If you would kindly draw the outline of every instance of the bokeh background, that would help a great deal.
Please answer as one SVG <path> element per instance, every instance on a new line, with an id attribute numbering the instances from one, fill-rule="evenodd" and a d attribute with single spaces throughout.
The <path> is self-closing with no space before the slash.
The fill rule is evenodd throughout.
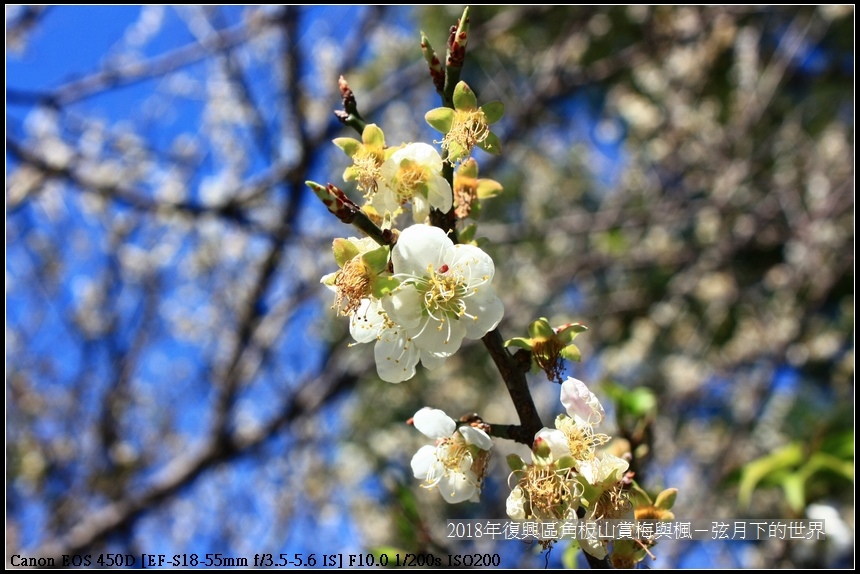
<path id="1" fill-rule="evenodd" d="M 481 503 L 449 506 L 410 475 L 409 460 L 426 439 L 404 421 L 426 404 L 455 416 L 474 411 L 495 424 L 518 422 L 500 377 L 479 341 L 466 346 L 442 368 L 394 386 L 377 379 L 370 346 L 348 346 L 347 321 L 334 316 L 319 277 L 334 270 L 331 239 L 356 234 L 327 213 L 302 182 L 309 179 L 339 184 L 348 160 L 329 140 L 353 134 L 331 114 L 340 104 L 337 77 L 347 77 L 364 118 L 383 127 L 388 144 L 439 139 L 422 117 L 439 103 L 418 47 L 422 29 L 440 54 L 462 7 L 76 7 L 6 6 L 6 554 L 34 557 L 105 553 L 220 554 L 252 560 L 253 554 L 364 552 L 498 553 L 507 567 L 571 566 L 578 559 L 560 543 L 548 554 L 520 542 L 457 541 L 446 538 L 447 518 L 502 518 L 509 489 L 504 454 L 528 450 L 499 440 Z M 476 152 L 482 175 L 502 182 L 505 193 L 482 204 L 478 232 L 496 263 L 495 287 L 505 303 L 502 337 L 524 336 L 529 321 L 545 315 L 554 325 L 579 320 L 591 328 L 577 339 L 584 359 L 566 372 L 589 383 L 613 416 L 604 430 L 633 444 L 638 481 L 650 492 L 678 486 L 677 518 L 825 518 L 826 543 L 661 542 L 649 567 L 842 567 L 854 565 L 854 7 L 478 7 L 471 11 L 472 29 L 463 77 L 483 101 L 502 100 L 507 113 L 496 128 L 505 150 L 499 159 Z M 537 373 L 529 382 L 546 425 L 562 410 L 556 386 Z"/>

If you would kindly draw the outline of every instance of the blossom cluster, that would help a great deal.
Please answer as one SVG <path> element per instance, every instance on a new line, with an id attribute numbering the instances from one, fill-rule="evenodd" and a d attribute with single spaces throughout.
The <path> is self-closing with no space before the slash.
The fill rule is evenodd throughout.
<path id="1" fill-rule="evenodd" d="M 507 501 L 507 513 L 512 519 L 549 520 L 565 520 L 634 519 L 633 507 L 625 491 L 625 476 L 630 463 L 609 453 L 597 453 L 597 447 L 608 441 L 610 437 L 595 430 L 604 420 L 605 412 L 598 399 L 582 381 L 569 377 L 561 386 L 561 401 L 567 412 L 556 417 L 554 429 L 543 428 L 536 434 L 532 452 L 532 463 L 528 464 L 514 454 L 508 458 L 516 483 Z M 606 546 L 601 540 L 581 540 L 583 548 L 598 559 L 606 557 Z"/>
<path id="2" fill-rule="evenodd" d="M 343 262 L 340 270 L 323 278 L 323 282 L 336 292 L 336 307 L 350 318 L 350 333 L 357 343 L 375 342 L 375 356 L 378 374 L 383 380 L 394 383 L 407 380 L 414 376 L 418 362 L 431 369 L 437 368 L 459 349 L 465 338 L 478 339 L 497 326 L 503 315 L 503 305 L 490 285 L 495 271 L 492 259 L 478 247 L 453 243 L 441 229 L 424 224 L 415 224 L 402 231 L 387 260 L 385 249 L 374 245 L 372 240 L 351 238 L 345 240 L 351 257 Z"/>
<path id="3" fill-rule="evenodd" d="M 380 127 L 360 121 L 361 140 L 343 137 L 333 141 L 352 161 L 343 174 L 344 181 L 353 182 L 365 201 L 361 207 L 334 185 L 307 184 L 337 217 L 369 235 L 334 239 L 333 253 L 338 269 L 320 280 L 334 292 L 334 310 L 349 318 L 349 332 L 357 344 L 373 343 L 377 374 L 386 382 L 399 383 L 413 378 L 419 362 L 427 369 L 436 369 L 459 350 L 464 340 L 481 338 L 497 327 L 505 311 L 492 286 L 495 262 L 473 240 L 475 226 L 460 230 L 459 237 L 429 223 L 434 211 L 448 221 L 479 217 L 481 201 L 501 191 L 498 182 L 478 178 L 478 164 L 471 154 L 475 146 L 495 155 L 501 153 L 501 141 L 488 127 L 502 117 L 503 105 L 494 101 L 478 108 L 476 96 L 464 82 L 457 83 L 448 106 L 429 111 L 424 119 L 442 134 L 441 151 L 422 141 L 389 146 Z M 509 339 L 505 347 L 519 347 L 548 378 L 561 384 L 561 402 L 567 412 L 556 417 L 555 428 L 543 428 L 534 435 L 530 464 L 515 455 L 507 457 L 513 483 L 505 507 L 510 518 L 527 520 L 631 519 L 635 517 L 670 518 L 675 489 L 664 490 L 655 502 L 633 482 L 627 460 L 597 450 L 611 438 L 595 430 L 605 419 L 603 406 L 583 382 L 569 377 L 563 381 L 563 360 L 580 361 L 580 352 L 573 339 L 587 328 L 578 322 L 552 327 L 545 317 L 529 325 L 529 336 Z M 448 504 L 479 500 L 493 445 L 494 428 L 473 414 L 456 421 L 440 410 L 424 406 L 409 422 L 435 443 L 421 447 L 411 460 L 411 470 L 427 489 L 437 490 Z M 643 558 L 646 546 L 621 543 L 609 546 L 604 540 L 581 540 L 582 549 L 600 560 L 609 556 L 615 566 L 634 565 Z M 428 43 L 421 43 L 433 72 L 444 75 Z M 351 93 L 342 79 L 345 109 L 349 108 Z M 457 31 L 450 38 L 465 41 L 465 32 Z M 467 11 L 459 26 L 468 26 Z M 410 224 L 397 227 L 404 218 Z"/>
<path id="4" fill-rule="evenodd" d="M 455 109 L 441 108 L 427 113 L 428 122 L 447 134 L 441 143 L 446 159 L 431 144 L 418 142 L 386 147 L 384 131 L 374 124 L 365 125 L 360 140 L 339 137 L 333 141 L 353 161 L 343 174 L 344 181 L 354 181 L 366 200 L 361 212 L 397 238 L 393 246 L 378 244 L 373 238 L 337 238 L 332 247 L 339 270 L 323 277 L 322 282 L 335 292 L 335 308 L 350 319 L 350 333 L 357 343 L 373 343 L 378 376 L 387 382 L 398 383 L 414 377 L 418 363 L 435 370 L 459 349 L 464 339 L 479 339 L 499 324 L 505 310 L 491 285 L 495 268 L 491 257 L 474 244 L 455 244 L 443 230 L 427 224 L 432 209 L 447 213 L 456 207 L 457 217 L 476 216 L 481 198 L 490 197 L 502 188 L 496 181 L 478 179 L 477 162 L 469 156 L 474 145 L 498 153 L 502 146 L 487 126 L 500 118 L 504 108 L 496 101 L 478 109 L 475 96 L 464 82 L 459 83 L 454 92 Z M 356 205 L 332 185 L 327 188 L 308 182 L 320 194 L 336 192 L 336 197 L 324 200 L 330 206 Z M 401 214 L 411 211 L 413 224 L 399 232 L 392 226 Z M 443 176 L 444 162 L 460 165 L 452 184 Z"/>

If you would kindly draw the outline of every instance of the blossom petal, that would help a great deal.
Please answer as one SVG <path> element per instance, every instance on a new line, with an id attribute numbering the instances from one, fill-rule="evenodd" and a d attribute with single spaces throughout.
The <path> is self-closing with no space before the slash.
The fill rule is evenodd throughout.
<path id="1" fill-rule="evenodd" d="M 378 191 L 373 196 L 371 200 L 371 205 L 378 213 L 384 213 L 387 211 L 393 213 L 401 207 L 396 193 L 388 183 L 389 179 L 385 177 L 385 173 L 383 170 L 381 179 L 378 184 Z M 387 162 L 381 167 L 384 169 Z"/>
<path id="2" fill-rule="evenodd" d="M 561 385 L 561 402 L 565 407 L 569 416 L 584 422 L 594 425 L 602 422 L 605 416 L 605 411 L 597 398 L 581 380 L 570 377 Z"/>
<path id="3" fill-rule="evenodd" d="M 470 426 L 461 426 L 459 429 L 460 434 L 463 436 L 467 444 L 478 446 L 481 450 L 489 450 L 493 444 L 491 437 L 483 430 Z"/>
<path id="4" fill-rule="evenodd" d="M 379 376 L 387 382 L 396 383 L 410 379 L 414 376 L 419 358 L 419 350 L 407 339 L 405 330 L 401 328 L 390 328 L 382 331 L 374 349 L 375 359 Z"/>
<path id="5" fill-rule="evenodd" d="M 596 538 L 596 533 L 588 535 L 591 537 L 586 537 L 580 538 L 579 543 L 583 551 L 600 560 L 603 560 L 607 554 L 607 550 L 602 541 Z"/>
<path id="6" fill-rule="evenodd" d="M 396 289 L 383 298 L 382 303 L 382 307 L 393 321 L 407 329 L 412 329 L 418 326 L 422 317 L 422 307 L 421 298 L 415 286 L 407 284 Z"/>
<path id="7" fill-rule="evenodd" d="M 363 299 L 359 307 L 350 319 L 350 333 L 355 340 L 360 343 L 366 343 L 377 340 L 385 322 L 385 314 L 378 300 L 374 299 Z"/>
<path id="8" fill-rule="evenodd" d="M 430 204 L 428 200 L 419 193 L 413 196 L 412 203 L 413 221 L 416 223 L 423 223 L 427 221 L 430 213 Z"/>
<path id="9" fill-rule="evenodd" d="M 578 465 L 578 469 L 581 475 L 586 479 L 588 483 L 594 486 L 609 485 L 621 480 L 629 467 L 629 462 L 616 456 L 612 455 L 608 453 L 604 453 L 600 458 L 595 458 L 589 461 L 583 461 Z"/>
<path id="10" fill-rule="evenodd" d="M 467 279 L 470 285 L 474 285 L 491 281 L 494 275 L 494 264 L 492 258 L 486 253 L 476 246 L 464 244 L 452 245 L 453 248 L 447 254 L 446 262 L 454 272 L 464 275 Z"/>
<path id="11" fill-rule="evenodd" d="M 405 274 L 420 277 L 426 276 L 429 264 L 436 270 L 444 264 L 442 257 L 454 244 L 440 228 L 419 224 L 410 226 L 401 233 L 396 244 L 392 250 L 392 262 L 395 274 Z"/>
<path id="12" fill-rule="evenodd" d="M 431 145 L 421 142 L 409 144 L 399 150 L 392 155 L 390 159 L 395 165 L 399 167 L 403 161 L 407 160 L 415 162 L 426 167 L 435 172 L 441 172 L 442 168 L 442 160 L 438 151 Z"/>
<path id="13" fill-rule="evenodd" d="M 420 448 L 413 457 L 411 461 L 411 467 L 415 477 L 423 480 L 426 479 L 431 468 L 437 462 L 436 451 L 436 447 L 429 445 L 425 445 Z"/>
<path id="14" fill-rule="evenodd" d="M 466 334 L 465 323 L 472 320 L 454 319 L 446 318 L 443 323 L 428 316 L 420 329 L 411 329 L 410 333 L 414 342 L 422 349 L 445 357 L 450 356 L 458 351 Z"/>
<path id="15" fill-rule="evenodd" d="M 478 339 L 496 327 L 504 316 L 504 306 L 491 287 L 486 286 L 464 300 L 467 314 L 473 317 L 462 317 L 466 331 L 466 336 L 472 339 Z"/>
<path id="16" fill-rule="evenodd" d="M 446 438 L 452 436 L 456 429 L 456 422 L 439 409 L 433 409 L 429 407 L 424 407 L 415 414 L 413 418 L 413 426 L 426 436 L 433 439 Z"/>
<path id="17" fill-rule="evenodd" d="M 429 370 L 434 370 L 442 366 L 449 356 L 432 353 L 424 349 L 420 349 L 420 362 Z"/>
<path id="18" fill-rule="evenodd" d="M 439 482 L 438 487 L 445 501 L 452 504 L 466 501 L 472 498 L 477 492 L 477 477 L 470 469 L 464 473 L 450 472 Z"/>
<path id="19" fill-rule="evenodd" d="M 535 435 L 535 439 L 542 438 L 549 445 L 553 459 L 557 461 L 564 456 L 571 456 L 570 446 L 567 437 L 562 431 L 555 429 L 551 429 L 544 427 Z"/>
<path id="20" fill-rule="evenodd" d="M 453 204 L 453 193 L 450 185 L 446 179 L 438 173 L 430 178 L 428 182 L 428 201 L 431 206 L 445 213 L 449 211 Z"/>

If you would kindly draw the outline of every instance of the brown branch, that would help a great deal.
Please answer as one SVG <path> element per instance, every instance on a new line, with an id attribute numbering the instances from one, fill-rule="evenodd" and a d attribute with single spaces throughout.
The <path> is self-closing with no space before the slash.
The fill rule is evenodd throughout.
<path id="1" fill-rule="evenodd" d="M 337 353 L 331 353 L 319 376 L 307 381 L 298 393 L 285 403 L 279 415 L 256 432 L 226 435 L 212 438 L 198 452 L 180 456 L 165 467 L 140 494 L 130 495 L 89 514 L 70 530 L 62 539 L 45 543 L 35 551 L 25 553 L 47 558 L 53 557 L 56 563 L 60 563 L 63 555 L 82 554 L 116 530 L 129 524 L 143 513 L 162 503 L 181 489 L 191 484 L 207 470 L 220 463 L 252 451 L 298 418 L 312 416 L 325 402 L 353 386 L 357 379 L 353 373 L 339 369 Z"/>
<path id="2" fill-rule="evenodd" d="M 131 85 L 153 78 L 162 76 L 181 68 L 195 63 L 209 56 L 214 52 L 222 51 L 245 42 L 259 33 L 261 29 L 271 24 L 274 18 L 270 16 L 262 16 L 252 20 L 249 24 L 243 24 L 221 31 L 202 41 L 187 45 L 139 63 L 127 64 L 120 68 L 105 69 L 58 87 L 48 92 L 39 93 L 16 91 L 19 100 L 23 102 L 28 95 L 34 103 L 42 102 L 54 106 L 59 107 L 85 99 L 111 89 Z"/>
<path id="3" fill-rule="evenodd" d="M 259 195 L 260 191 L 267 191 L 282 180 L 295 177 L 304 170 L 299 166 L 276 165 L 267 173 L 235 190 L 232 194 L 234 198 L 218 205 L 205 205 L 188 201 L 172 202 L 160 201 L 148 196 L 144 191 L 120 184 L 105 184 L 89 181 L 82 174 L 74 161 L 62 166 L 52 164 L 36 151 L 11 138 L 6 137 L 7 152 L 17 160 L 36 169 L 47 178 L 65 180 L 80 190 L 95 194 L 141 212 L 170 213 L 178 213 L 195 218 L 205 215 L 213 215 L 258 234 L 270 235 L 274 232 L 251 220 L 242 204 Z M 23 205 L 23 200 L 8 207 L 8 212 L 12 213 Z"/>

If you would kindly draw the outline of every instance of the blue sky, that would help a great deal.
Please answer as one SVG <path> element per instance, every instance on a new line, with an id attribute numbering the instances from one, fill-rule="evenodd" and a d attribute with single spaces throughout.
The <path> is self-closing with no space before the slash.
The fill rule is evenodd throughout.
<path id="1" fill-rule="evenodd" d="M 253 459 L 240 458 L 230 470 L 187 487 L 166 509 L 147 514 L 139 521 L 136 541 L 157 552 L 252 552 L 254 540 L 277 541 L 281 548 L 266 548 L 273 552 L 310 552 L 324 539 L 329 548 L 351 553 L 363 550 L 358 527 L 343 516 L 318 516 L 313 504 L 297 509 L 285 540 L 270 531 L 277 523 L 277 499 L 258 497 L 246 485 L 262 473 L 267 484 L 293 488 L 289 478 L 277 475 L 281 467 L 271 466 L 261 469 Z M 7 88 L 29 93 L 50 90 L 87 76 L 135 50 L 141 58 L 156 56 L 195 40 L 173 7 L 81 6 L 50 8 L 33 32 L 26 50 L 20 55 L 6 50 Z M 84 358 L 81 348 L 68 341 L 62 313 L 80 299 L 93 274 L 104 266 L 105 247 L 94 250 L 94 260 L 78 260 L 73 280 L 56 295 L 23 288 L 20 281 L 35 272 L 25 249 L 7 244 L 7 325 L 20 326 L 31 321 L 40 302 L 49 299 L 35 344 L 58 360 L 59 369 L 51 383 L 58 394 L 71 393 Z M 178 134 L 194 133 L 201 126 L 202 98 L 162 99 L 161 104 L 169 108 L 164 121 L 147 128 L 155 114 L 152 97 L 163 79 L 152 79 L 85 99 L 68 106 L 67 113 L 102 118 L 107 124 L 132 121 L 155 149 L 167 150 Z M 571 129 L 559 136 L 564 148 L 581 141 L 588 145 L 596 178 L 611 190 L 626 159 L 623 153 L 624 126 L 618 119 L 604 117 L 601 93 L 588 93 L 558 104 L 557 114 Z M 153 391 L 167 401 L 190 405 L 180 410 L 176 426 L 192 437 L 207 423 L 206 401 L 212 398 L 198 375 L 203 349 L 171 339 L 149 347 L 142 361 L 140 380 L 155 385 L 176 373 L 170 370 L 179 362 L 188 369 L 183 378 L 197 383 L 188 387 L 163 384 Z M 289 373 L 266 373 L 266 382 L 241 397 L 241 406 L 263 421 L 273 412 L 284 379 L 299 380 L 301 374 L 318 368 L 323 351 L 321 343 L 307 340 L 301 347 L 285 343 L 277 348 L 292 367 Z M 303 10 L 302 44 L 309 48 L 322 37 L 345 38 L 364 7 L 312 7 Z M 24 547 L 37 543 L 50 519 L 45 506 L 24 490 L 6 506 L 24 528 L 19 536 Z M 736 547 L 696 543 L 678 553 L 678 567 L 742 567 L 744 552 Z M 215 496 L 231 498 L 241 511 L 236 514 L 247 534 L 242 548 L 226 549 L 213 525 L 223 517 L 216 509 L 206 509 L 205 501 Z M 7 107 L 7 132 L 18 135 L 51 113 L 13 100 Z M 708 396 L 696 406 L 704 418 L 716 416 L 732 398 L 725 380 L 714 380 L 707 388 Z M 337 425 L 348 406 L 343 400 L 333 402 L 321 418 L 333 443 L 345 431 Z M 289 322 L 289 328 L 304 335 L 307 325 L 319 321 L 322 311 L 313 299 Z M 783 392 L 795 392 L 798 374 L 787 366 L 779 370 L 773 385 Z M 306 204 L 308 229 L 325 225 L 329 216 L 318 203 Z M 176 304 L 192 307 L 205 299 L 205 293 L 191 293 L 174 284 Z M 261 448 L 273 460 L 294 443 L 292 437 L 281 436 Z M 528 549 L 516 542 L 499 550 L 507 564 L 516 564 Z M 82 211 L 80 233 L 99 243 L 101 228 Z M 411 33 L 416 29 L 408 9 L 397 9 L 391 24 Z M 131 333 L 141 293 L 132 291 L 120 295 L 129 311 Z M 12 223 L 17 226 L 46 225 L 41 213 L 22 213 Z M 251 88 L 261 95 L 272 91 L 265 73 L 250 79 Z M 666 471 L 668 483 L 690 474 L 682 460 Z M 821 53 L 810 48 L 802 68 L 813 72 L 820 66 Z M 206 155 L 202 179 L 219 171 L 218 158 Z M 244 8 L 227 6 L 222 12 L 224 22 L 237 22 Z M 274 287 L 266 303 L 274 304 L 291 286 L 286 281 Z M 186 73 L 192 79 L 207 73 L 204 63 L 187 66 Z M 38 430 L 48 436 L 68 432 L 49 422 Z M 196 510 L 186 523 L 166 523 L 182 515 L 182 507 Z M 248 169 L 252 174 L 265 168 L 266 160 L 259 155 Z M 562 553 L 559 548 L 548 556 L 549 566 L 560 566 Z M 381 486 L 371 481 L 362 496 L 377 496 Z M 103 355 L 92 363 L 106 370 L 111 357 Z M 77 486 L 73 482 L 51 485 L 58 492 Z M 351 493 L 341 493 L 337 504 L 348 505 Z M 128 540 L 108 541 L 118 549 L 127 548 Z M 100 390 L 91 388 L 84 398 L 95 401 Z M 316 71 L 309 65 L 304 77 L 314 80 Z M 579 292 L 570 290 L 571 304 L 578 302 Z M 327 175 L 310 173 L 310 179 L 327 180 Z M 184 529 L 192 533 L 188 538 L 175 536 Z M 115 344 L 128 347 L 132 342 L 120 339 Z M 201 180 L 193 186 L 198 200 Z M 147 249 L 142 236 L 137 246 Z M 543 557 L 533 563 L 542 567 Z"/>

